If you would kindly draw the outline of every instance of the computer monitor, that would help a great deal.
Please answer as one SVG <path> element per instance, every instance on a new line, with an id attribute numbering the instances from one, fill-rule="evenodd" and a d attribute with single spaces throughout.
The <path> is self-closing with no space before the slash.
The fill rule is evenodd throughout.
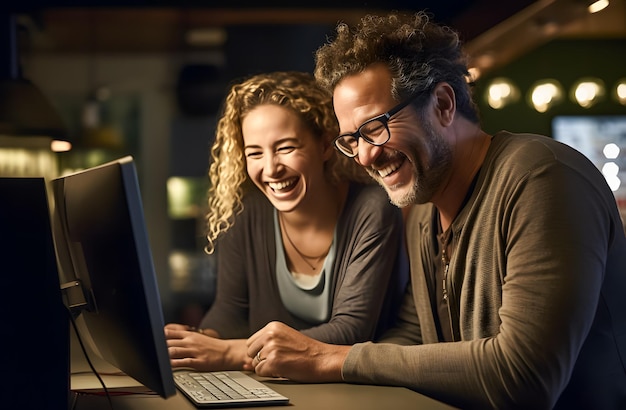
<path id="1" fill-rule="evenodd" d="M 158 287 L 145 223 L 137 173 L 131 156 L 55 179 L 51 181 L 55 206 L 53 214 L 53 229 L 62 286 L 65 292 L 65 302 L 84 323 L 78 337 L 91 339 L 100 357 L 164 398 L 176 394 L 164 333 L 164 320 Z"/>
<path id="2" fill-rule="evenodd" d="M 0 347 L 4 376 L 0 384 L 0 407 L 4 409 L 67 409 L 69 404 L 69 317 L 62 299 L 50 221 L 50 214 L 44 177 L 0 177 L 0 276 L 2 283 L 0 301 Z"/>

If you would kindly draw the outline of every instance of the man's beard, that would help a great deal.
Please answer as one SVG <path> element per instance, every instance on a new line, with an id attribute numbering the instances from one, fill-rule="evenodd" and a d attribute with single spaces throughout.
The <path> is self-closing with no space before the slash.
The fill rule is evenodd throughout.
<path id="1" fill-rule="evenodd" d="M 404 193 L 402 194 L 396 195 L 397 191 L 400 187 L 396 185 L 397 186 L 387 186 L 382 180 L 377 171 L 372 170 L 368 168 L 367 171 L 370 175 L 378 184 L 384 188 L 387 193 L 391 203 L 397 207 L 402 208 L 417 202 L 416 199 L 415 193 L 417 189 L 418 181 L 417 177 L 418 176 L 414 175 L 413 180 L 414 180 L 413 187 Z M 414 169 L 414 174 L 416 173 Z"/>
<path id="2" fill-rule="evenodd" d="M 430 150 L 429 161 L 428 165 L 418 161 L 419 154 L 415 149 L 405 161 L 409 161 L 413 167 L 413 178 L 412 185 L 402 193 L 397 192 L 402 188 L 399 186 L 389 186 L 385 185 L 377 171 L 368 168 L 367 171 L 387 192 L 391 203 L 400 208 L 415 204 L 423 204 L 431 201 L 434 195 L 441 186 L 446 174 L 448 173 L 452 159 L 452 151 L 442 135 L 437 133 L 429 123 L 424 122 L 424 138 L 429 142 L 427 146 Z"/>

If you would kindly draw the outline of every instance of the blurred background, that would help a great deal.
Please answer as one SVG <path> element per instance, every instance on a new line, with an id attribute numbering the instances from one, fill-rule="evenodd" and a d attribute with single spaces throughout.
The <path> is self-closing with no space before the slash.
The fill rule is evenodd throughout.
<path id="1" fill-rule="evenodd" d="M 353 23 L 368 12 L 427 10 L 435 21 L 451 25 L 460 32 L 470 59 L 484 128 L 491 133 L 501 130 L 546 134 L 574 146 L 591 158 L 604 173 L 622 210 L 626 207 L 626 0 L 500 0 L 328 1 L 270 2 L 165 0 L 161 1 L 39 2 L 26 0 L 2 7 L 2 56 L 0 106 L 0 176 L 23 175 L 54 177 L 128 155 L 136 158 L 144 207 L 166 320 L 195 324 L 214 297 L 215 257 L 204 254 L 204 218 L 209 150 L 220 105 L 230 82 L 243 76 L 271 70 L 314 70 L 314 51 L 330 37 L 338 20 Z"/>

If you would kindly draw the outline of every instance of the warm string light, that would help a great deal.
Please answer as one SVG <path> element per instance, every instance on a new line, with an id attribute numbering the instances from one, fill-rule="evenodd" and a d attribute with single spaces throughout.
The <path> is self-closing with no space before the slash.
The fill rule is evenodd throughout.
<path id="1" fill-rule="evenodd" d="M 626 78 L 623 78 L 619 80 L 615 86 L 614 91 L 614 96 L 617 102 L 623 105 L 626 105 Z"/>
<path id="2" fill-rule="evenodd" d="M 605 92 L 604 82 L 602 80 L 595 78 L 586 78 L 578 80 L 572 87 L 571 92 L 571 99 L 582 107 L 585 108 L 589 108 L 603 99 Z"/>
<path id="3" fill-rule="evenodd" d="M 565 93 L 564 88 L 557 79 L 543 79 L 534 83 L 527 92 L 527 101 L 530 106 L 540 113 L 544 113 L 564 100 Z M 605 82 L 598 78 L 586 77 L 578 80 L 570 88 L 569 96 L 572 101 L 583 108 L 589 108 L 606 99 L 608 91 Z M 485 93 L 485 100 L 492 109 L 501 109 L 518 101 L 520 94 L 520 90 L 510 78 L 498 77 L 490 81 Z M 621 105 L 626 105 L 626 78 L 621 78 L 610 90 L 614 100 Z"/>
<path id="4" fill-rule="evenodd" d="M 548 109 L 561 102 L 563 97 L 563 92 L 561 84 L 557 80 L 549 79 L 538 81 L 532 88 L 529 93 L 529 101 L 531 105 L 537 111 L 541 113 L 548 111 Z"/>
<path id="5" fill-rule="evenodd" d="M 505 107 L 505 106 L 515 102 L 519 99 L 519 91 L 512 81 L 506 78 L 495 78 L 488 89 L 487 97 L 488 103 L 493 109 L 500 109 Z"/>

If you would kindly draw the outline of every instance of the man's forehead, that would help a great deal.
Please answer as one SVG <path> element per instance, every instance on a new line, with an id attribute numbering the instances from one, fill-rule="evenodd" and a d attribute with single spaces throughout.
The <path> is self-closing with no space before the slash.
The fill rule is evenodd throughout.
<path id="1" fill-rule="evenodd" d="M 343 78 L 336 86 L 333 95 L 335 103 L 343 104 L 350 103 L 365 104 L 371 101 L 379 101 L 381 98 L 386 100 L 391 97 L 391 76 L 387 67 L 381 64 L 378 64 L 370 66 L 361 72 L 352 74 Z"/>

